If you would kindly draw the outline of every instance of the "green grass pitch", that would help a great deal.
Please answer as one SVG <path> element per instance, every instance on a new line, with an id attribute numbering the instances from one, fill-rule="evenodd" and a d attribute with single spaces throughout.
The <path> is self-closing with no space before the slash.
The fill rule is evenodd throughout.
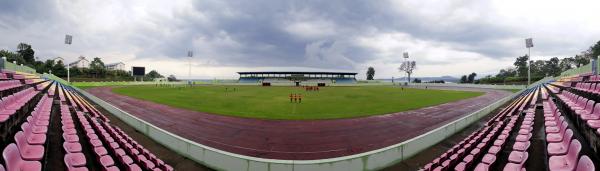
<path id="1" fill-rule="evenodd" d="M 321 87 L 319 91 L 306 91 L 299 87 L 281 87 L 275 86 L 271 87 L 251 86 L 202 86 L 178 88 L 173 88 L 150 86 L 125 86 L 112 89 L 116 93 L 175 107 L 216 114 L 253 118 L 270 119 L 300 120 L 348 118 L 384 114 L 410 110 L 431 106 L 478 96 L 484 94 L 483 92 L 441 90 L 400 88 L 389 86 L 326 87 Z M 298 93 L 303 95 L 302 103 L 290 103 L 289 93 Z"/>

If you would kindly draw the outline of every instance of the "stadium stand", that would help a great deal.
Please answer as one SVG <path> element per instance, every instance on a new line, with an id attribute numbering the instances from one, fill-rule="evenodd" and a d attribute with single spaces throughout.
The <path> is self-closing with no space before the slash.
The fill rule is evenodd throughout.
<path id="1" fill-rule="evenodd" d="M 356 80 L 355 79 L 345 78 L 335 78 L 332 80 L 336 83 L 341 84 L 352 84 L 356 83 Z"/>
<path id="2" fill-rule="evenodd" d="M 130 137 L 119 128 L 111 125 L 110 120 L 90 103 L 70 87 L 51 80 L 45 80 L 34 74 L 30 74 L 3 70 L 0 75 L 0 148 L 2 155 L 0 162 L 0 171 L 25 170 L 29 171 L 42 170 L 154 170 L 174 170 L 171 166 L 165 163 Z M 49 163 L 51 156 L 61 156 L 63 163 Z M 57 141 L 50 135 L 58 135 Z"/>
<path id="3" fill-rule="evenodd" d="M 600 103 L 596 103 L 600 98 L 600 88 L 598 84 L 600 77 L 582 74 L 575 76 L 562 78 L 555 82 L 530 88 L 522 93 L 503 109 L 491 117 L 482 127 L 424 166 L 421 170 L 510 170 L 567 170 L 590 171 L 595 170 L 598 163 L 597 155 L 600 144 Z"/>
<path id="4" fill-rule="evenodd" d="M 260 83 L 258 82 L 267 83 L 290 84 L 299 83 L 296 85 L 310 85 L 325 84 L 325 85 L 333 83 L 340 84 L 353 84 L 357 82 L 355 77 L 357 73 L 341 72 L 238 72 L 240 75 L 238 82 L 241 83 Z"/>
<path id="5" fill-rule="evenodd" d="M 261 79 L 257 78 L 239 78 L 239 83 L 256 83 L 261 82 Z"/>

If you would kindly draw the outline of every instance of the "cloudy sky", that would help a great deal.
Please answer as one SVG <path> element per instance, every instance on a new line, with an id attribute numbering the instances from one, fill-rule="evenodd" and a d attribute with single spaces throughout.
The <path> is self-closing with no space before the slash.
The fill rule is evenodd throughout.
<path id="1" fill-rule="evenodd" d="M 301 1 L 255 0 L 224 1 L 220 0 L 179 0 L 173 1 L 152 0 L 1 0 L 0 5 L 0 49 L 15 50 L 19 41 L 32 44 L 39 59 L 50 59 L 60 55 L 69 62 L 81 55 L 88 57 L 100 57 L 107 63 L 122 61 L 129 66 L 145 66 L 166 75 L 173 74 L 181 78 L 187 78 L 189 59 L 185 57 L 188 50 L 193 50 L 192 69 L 192 78 L 237 78 L 236 71 L 357 71 L 362 79 L 368 66 L 375 66 L 377 79 L 403 75 L 397 69 L 402 60 L 402 52 L 409 52 L 412 60 L 418 61 L 415 76 L 437 76 L 448 75 L 457 76 L 473 72 L 489 74 L 510 66 L 516 56 L 525 54 L 524 38 L 533 37 L 535 46 L 532 50 L 533 59 L 543 59 L 554 56 L 563 57 L 581 52 L 600 39 L 600 1 L 562 0 L 457 0 L 449 1 L 407 0 L 391 1 L 305 0 Z M 65 33 L 74 35 L 73 44 L 68 46 L 63 44 Z"/>

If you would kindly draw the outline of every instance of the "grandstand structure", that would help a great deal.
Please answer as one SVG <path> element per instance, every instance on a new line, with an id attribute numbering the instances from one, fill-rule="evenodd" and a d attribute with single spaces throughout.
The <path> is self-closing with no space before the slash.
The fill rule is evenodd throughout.
<path id="1" fill-rule="evenodd" d="M 508 170 L 565 170 L 592 171 L 598 169 L 600 149 L 600 102 L 600 80 L 600 76 L 585 73 L 577 75 L 560 78 L 556 81 L 530 88 L 523 92 L 511 103 L 488 120 L 483 126 L 443 153 L 424 166 L 421 170 Z"/>
<path id="2" fill-rule="evenodd" d="M 326 85 L 334 83 L 339 84 L 351 84 L 356 83 L 356 73 L 350 72 L 238 72 L 239 76 L 239 83 L 265 83 L 286 84 L 290 84 L 298 86 L 301 85 L 313 85 L 317 84 Z"/>
<path id="3" fill-rule="evenodd" d="M 48 170 L 158 170 L 173 170 L 173 168 L 137 142 L 118 127 L 114 126 L 107 117 L 71 87 L 52 80 L 40 78 L 39 74 L 4 69 L 0 70 L 0 150 L 2 154 L 0 158 L 0 171 L 8 171 L 25 170 L 29 171 Z"/>

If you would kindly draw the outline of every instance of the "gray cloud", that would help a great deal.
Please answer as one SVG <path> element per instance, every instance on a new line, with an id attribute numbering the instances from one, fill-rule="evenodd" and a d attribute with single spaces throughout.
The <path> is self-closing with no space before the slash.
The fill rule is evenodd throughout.
<path id="1" fill-rule="evenodd" d="M 540 55 L 563 55 L 580 51 L 582 45 L 588 46 L 592 39 L 578 34 L 565 37 L 570 39 L 551 38 L 557 33 L 567 33 L 561 28 L 551 28 L 556 30 L 529 29 L 514 22 L 512 18 L 508 17 L 491 2 L 468 0 L 446 2 L 430 1 L 343 1 L 339 0 L 325 1 L 284 1 L 268 0 L 246 1 L 221 1 L 213 0 L 165 2 L 159 1 L 129 1 L 125 2 L 113 0 L 100 2 L 58 1 L 7 0 L 0 3 L 0 48 L 15 49 L 17 42 L 27 42 L 32 44 L 42 58 L 67 55 L 107 56 L 108 60 L 123 60 L 120 55 L 128 56 L 128 60 L 135 61 L 154 59 L 167 59 L 184 60 L 186 51 L 193 50 L 199 67 L 205 65 L 228 67 L 303 67 L 321 69 L 354 70 L 361 69 L 370 63 L 380 63 L 391 66 L 402 61 L 395 58 L 403 51 L 412 51 L 422 65 L 447 65 L 460 62 L 468 62 L 474 58 L 508 61 L 524 52 L 522 39 L 536 32 L 536 53 Z M 75 35 L 74 45 L 68 47 L 60 43 L 66 33 Z M 407 35 L 389 42 L 376 42 L 388 36 L 398 34 Z M 365 43 L 360 40 L 378 37 Z M 507 66 L 496 66 L 501 69 Z M 531 25 L 538 24 L 523 22 Z"/>

